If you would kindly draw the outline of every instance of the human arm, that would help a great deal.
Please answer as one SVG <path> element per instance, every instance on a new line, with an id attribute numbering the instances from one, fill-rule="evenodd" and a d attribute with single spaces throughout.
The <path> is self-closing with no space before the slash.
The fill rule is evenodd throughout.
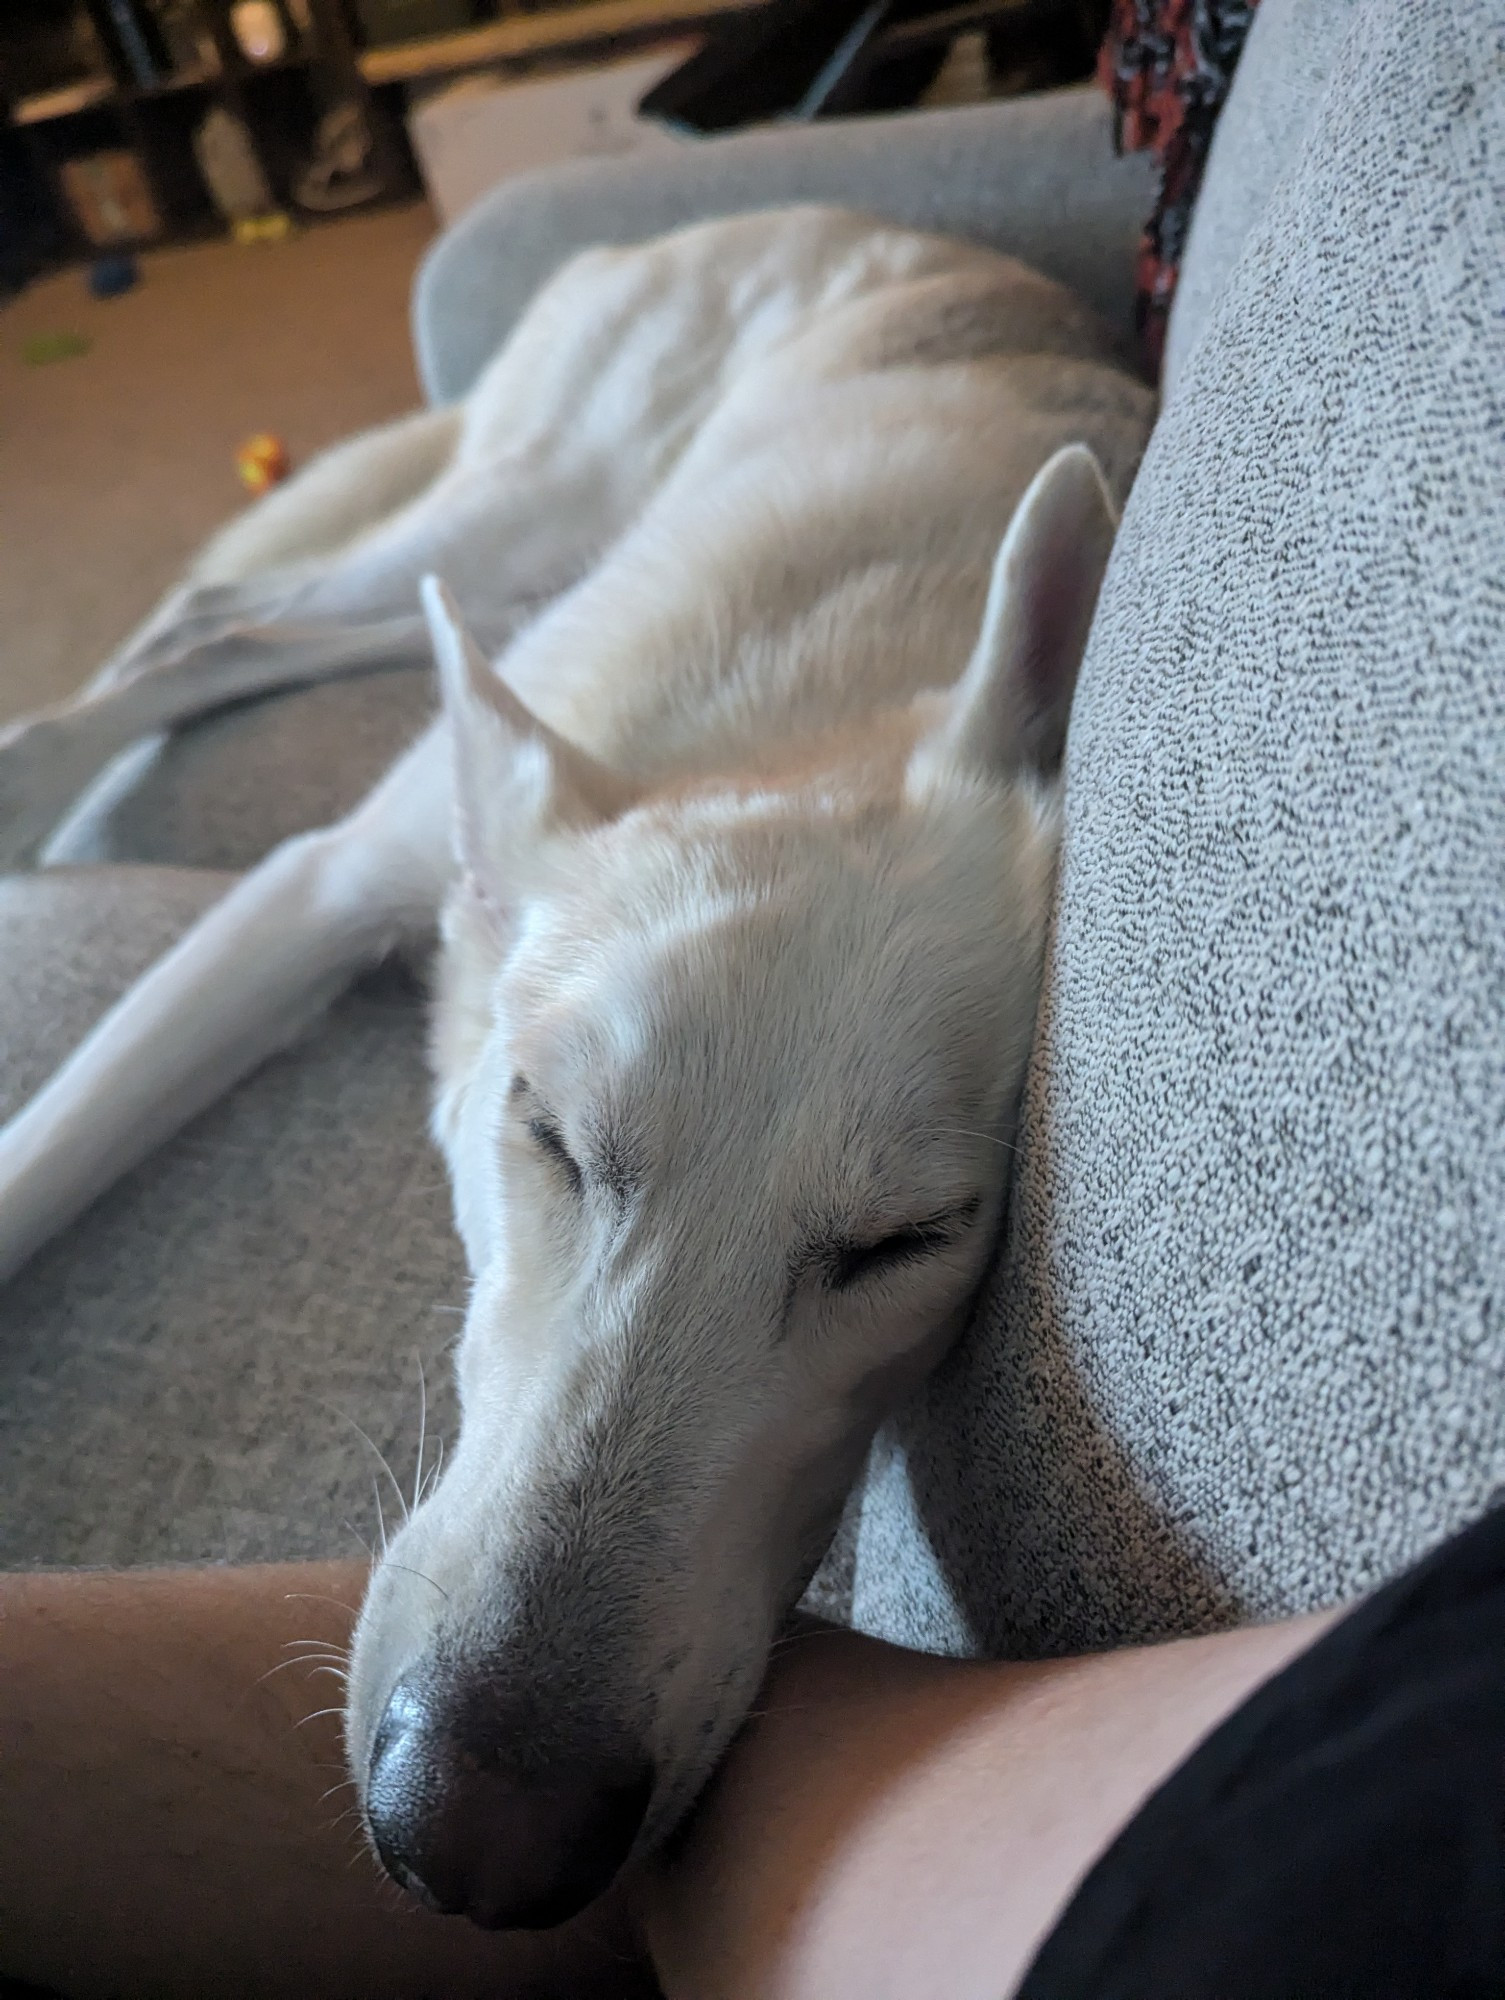
<path id="1" fill-rule="evenodd" d="M 150 1995 L 159 2000 L 221 1992 L 360 2000 L 443 1992 L 448 2000 L 499 1992 L 509 2000 L 622 2000 L 653 1990 L 643 1979 L 619 1903 L 606 1902 L 562 1932 L 490 1936 L 459 1920 L 434 1917 L 381 1878 L 354 1821 L 340 1738 L 338 1664 L 368 1575 L 364 1564 L 327 1564 L 0 1576 L 0 1971 L 75 1995 Z"/>
<path id="2" fill-rule="evenodd" d="M 935 1991 L 953 2000 L 992 2000 L 1014 1989 L 1083 1875 L 1152 1790 L 1246 1696 L 1318 1637 L 1335 1613 L 1171 1643 L 1027 1665 L 937 1659 L 827 1628 L 783 1648 L 753 1724 L 731 1754 L 678 1852 L 640 1885 L 641 1918 L 668 2000 L 904 2000 Z"/>

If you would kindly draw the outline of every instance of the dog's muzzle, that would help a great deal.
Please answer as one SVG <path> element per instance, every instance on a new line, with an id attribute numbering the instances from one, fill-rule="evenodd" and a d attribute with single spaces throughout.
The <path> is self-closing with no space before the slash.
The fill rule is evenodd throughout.
<path id="1" fill-rule="evenodd" d="M 511 1733 L 477 1724 L 473 1712 L 464 1720 L 418 1676 L 397 1683 L 374 1737 L 365 1790 L 365 1812 L 379 1856 L 393 1878 L 435 1911 L 466 1915 L 484 1928 L 548 1928 L 576 1915 L 607 1888 L 632 1849 L 648 1808 L 656 1777 L 649 1759 L 627 1753 L 525 1762 Z"/>

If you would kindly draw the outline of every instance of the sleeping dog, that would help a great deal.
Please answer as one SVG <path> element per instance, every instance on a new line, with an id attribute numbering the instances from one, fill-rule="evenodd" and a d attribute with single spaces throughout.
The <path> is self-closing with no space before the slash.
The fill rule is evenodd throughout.
<path id="1" fill-rule="evenodd" d="M 0 1273 L 11 1270 L 132 1163 L 310 1022 L 366 963 L 439 934 L 433 1017 L 434 1116 L 473 1282 L 458 1362 L 463 1418 L 457 1449 L 375 1570 L 352 1650 L 346 1739 L 369 1833 L 389 1872 L 427 1902 L 491 1925 L 546 1926 L 572 1915 L 684 1814 L 748 1710 L 778 1624 L 820 1556 L 876 1426 L 956 1339 L 995 1238 L 1039 984 L 1059 825 L 1058 776 L 1070 699 L 1121 497 L 1147 436 L 1153 401 L 1073 297 L 1004 256 L 814 206 L 697 225 L 638 248 L 584 253 L 545 286 L 462 406 L 418 415 L 338 448 L 236 522 L 80 697 L 0 738 L 0 849 L 20 860 L 128 746 L 227 699 L 435 652 L 442 715 L 346 820 L 281 845 L 147 973 L 0 1138 Z"/>

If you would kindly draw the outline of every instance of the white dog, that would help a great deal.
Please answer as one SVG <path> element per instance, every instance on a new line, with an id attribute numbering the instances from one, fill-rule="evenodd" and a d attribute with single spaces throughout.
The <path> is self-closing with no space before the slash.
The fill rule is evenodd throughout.
<path id="1" fill-rule="evenodd" d="M 994 1240 L 1039 981 L 1057 837 L 1056 779 L 1072 687 L 1122 494 L 1147 436 L 1152 400 L 1071 296 L 1004 257 L 833 210 L 804 208 L 696 226 L 639 249 L 583 254 L 546 286 L 462 407 L 416 417 L 338 449 L 222 535 L 180 590 L 81 697 L 0 744 L 0 829 L 20 856 L 124 746 L 228 697 L 417 654 L 427 621 L 440 666 L 444 716 L 344 823 L 288 842 L 243 880 L 111 1013 L 0 1140 L 0 1271 L 12 1269 L 131 1163 L 311 1020 L 363 964 L 439 925 L 434 1116 L 474 1282 L 458 1363 L 464 1416 L 457 1450 L 373 1577 L 353 1652 L 346 1734 L 371 1836 L 392 1874 L 434 1904 L 494 1925 L 549 1925 L 577 1910 L 684 1813 L 747 1711 L 777 1625 L 820 1556 L 877 1422 L 939 1359 L 961 1326 Z"/>

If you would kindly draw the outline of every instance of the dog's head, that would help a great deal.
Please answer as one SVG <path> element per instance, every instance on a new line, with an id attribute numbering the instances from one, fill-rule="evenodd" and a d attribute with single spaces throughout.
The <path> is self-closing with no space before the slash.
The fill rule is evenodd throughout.
<path id="1" fill-rule="evenodd" d="M 524 710 L 467 642 L 437 586 L 427 589 L 455 744 L 461 880 L 448 911 L 436 1019 L 437 1115 L 475 1284 L 457 1361 L 464 1414 L 458 1449 L 375 1573 L 354 1646 L 347 1738 L 371 1833 L 390 1871 L 429 1900 L 492 1925 L 560 1922 L 603 1889 L 632 1848 L 663 1836 L 692 1801 L 749 1708 L 777 1625 L 820 1556 L 878 1421 L 932 1368 L 958 1333 L 987 1264 L 1006 1190 L 1014 1111 L 1032 1033 L 1056 846 L 1055 784 L 1070 694 L 1112 532 L 1112 512 L 1091 454 L 1072 447 L 1036 477 L 999 553 L 977 650 L 952 690 L 923 697 L 787 780 L 638 798 Z"/>

